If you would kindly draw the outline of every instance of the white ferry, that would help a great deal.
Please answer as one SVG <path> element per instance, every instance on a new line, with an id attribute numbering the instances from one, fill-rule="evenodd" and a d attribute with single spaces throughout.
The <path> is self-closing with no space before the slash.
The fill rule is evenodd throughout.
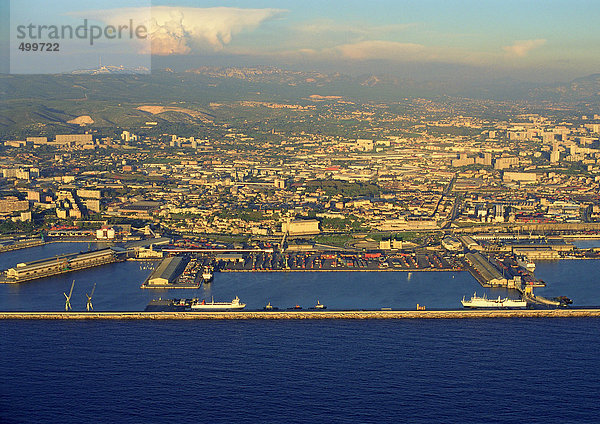
<path id="1" fill-rule="evenodd" d="M 230 310 L 239 310 L 245 308 L 246 304 L 241 303 L 240 299 L 236 296 L 231 302 L 215 302 L 213 297 L 209 303 L 204 300 L 200 301 L 197 299 L 195 299 L 191 302 L 190 307 L 193 310 L 199 311 Z"/>
<path id="2" fill-rule="evenodd" d="M 517 299 L 501 298 L 500 296 L 496 299 L 488 299 L 485 295 L 485 293 L 483 297 L 478 297 L 475 293 L 470 300 L 465 300 L 464 296 L 461 302 L 464 308 L 470 308 L 474 309 L 481 308 L 527 308 L 527 302 L 522 299 Z"/>

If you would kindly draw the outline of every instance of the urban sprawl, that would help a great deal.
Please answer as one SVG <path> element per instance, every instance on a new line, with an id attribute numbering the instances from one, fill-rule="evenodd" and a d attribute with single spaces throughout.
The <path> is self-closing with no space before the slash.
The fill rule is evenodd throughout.
<path id="1" fill-rule="evenodd" d="M 258 262 L 265 268 L 349 267 L 380 268 L 423 268 L 424 264 L 442 268 L 473 267 L 483 285 L 501 279 L 504 286 L 519 285 L 521 280 L 507 277 L 501 267 L 509 267 L 503 254 L 532 260 L 596 256 L 598 251 L 577 251 L 567 239 L 600 234 L 600 116 L 596 114 L 561 116 L 555 111 L 540 113 L 514 112 L 500 119 L 482 118 L 486 114 L 456 111 L 460 107 L 420 99 L 406 100 L 397 104 L 357 103 L 340 97 L 313 95 L 301 104 L 251 101 L 212 103 L 213 117 L 206 118 L 196 134 L 187 127 L 180 133 L 160 133 L 161 113 L 172 111 L 198 117 L 189 109 L 145 104 L 136 109 L 148 112 L 148 121 L 136 127 L 111 129 L 113 136 L 94 126 L 92 116 L 81 116 L 74 121 L 82 127 L 78 133 L 44 135 L 43 125 L 38 135 L 4 141 L 0 161 L 2 168 L 1 228 L 9 243 L 36 235 L 122 241 L 162 236 L 178 247 L 218 246 L 229 249 L 271 249 L 266 253 L 240 255 L 240 265 L 222 265 L 232 258 L 202 262 L 215 268 L 255 270 Z M 480 263 L 483 251 L 493 270 Z M 217 119 L 221 110 L 236 118 Z"/>

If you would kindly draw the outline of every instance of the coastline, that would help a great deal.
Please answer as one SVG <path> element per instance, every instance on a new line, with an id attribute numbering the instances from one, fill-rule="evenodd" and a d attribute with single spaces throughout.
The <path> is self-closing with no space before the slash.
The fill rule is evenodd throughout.
<path id="1" fill-rule="evenodd" d="M 549 309 L 547 310 L 440 310 L 410 311 L 251 311 L 229 312 L 0 312 L 0 320 L 282 320 L 312 320 L 331 319 L 354 320 L 377 319 L 474 319 L 497 318 L 567 318 L 600 317 L 600 309 Z"/>

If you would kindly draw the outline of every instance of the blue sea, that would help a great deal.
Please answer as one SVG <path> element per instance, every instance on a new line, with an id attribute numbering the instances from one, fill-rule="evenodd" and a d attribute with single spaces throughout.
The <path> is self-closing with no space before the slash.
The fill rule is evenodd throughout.
<path id="1" fill-rule="evenodd" d="M 87 321 L 0 321 L 0 423 L 164 423 L 302 423 L 316 421 L 330 423 L 533 423 L 598 422 L 600 414 L 599 319 L 383 320 L 353 321 Z M 425 272 L 415 273 L 221 273 L 212 284 L 199 290 L 149 292 L 138 287 L 150 272 L 151 263 L 126 262 L 18 285 L 0 285 L 0 310 L 60 310 L 74 278 L 73 309 L 84 310 L 86 294 L 97 284 L 94 303 L 97 310 L 142 310 L 153 297 L 210 297 L 223 301 L 237 295 L 253 309 L 259 309 L 268 301 L 283 308 L 298 303 L 309 306 L 319 300 L 333 309 L 390 307 L 413 310 L 417 302 L 432 308 L 457 308 L 463 295 L 499 292 L 482 289 L 468 273 Z M 600 291 L 597 282 L 600 260 L 538 262 L 536 275 L 548 282 L 548 287 L 536 291 L 545 296 L 567 295 L 579 306 L 600 305 Z M 5 268 L 26 261 L 87 248 L 87 244 L 56 244 L 0 255 L 0 267 Z"/>
<path id="2" fill-rule="evenodd" d="M 133 321 L 113 322 L 2 321 L 0 351 L 0 423 L 266 423 L 301 423 L 312 422 L 339 423 L 595 423 L 600 415 L 600 368 L 599 349 L 600 319 L 484 319 L 480 320 L 309 321 L 229 321 L 159 322 Z"/>

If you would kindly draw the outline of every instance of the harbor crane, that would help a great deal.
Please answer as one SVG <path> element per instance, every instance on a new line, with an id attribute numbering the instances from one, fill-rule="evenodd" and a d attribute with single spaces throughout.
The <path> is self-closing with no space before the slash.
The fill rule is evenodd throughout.
<path id="1" fill-rule="evenodd" d="M 87 301 L 86 308 L 88 312 L 91 310 L 93 310 L 92 299 L 95 290 L 96 284 L 97 283 L 94 283 L 93 288 L 90 295 L 89 296 L 86 292 Z"/>
<path id="2" fill-rule="evenodd" d="M 65 306 L 65 311 L 68 311 L 72 309 L 70 301 L 73 291 L 75 281 L 73 280 L 70 291 L 69 295 L 68 295 L 65 293 L 63 293 L 66 299 Z"/>

